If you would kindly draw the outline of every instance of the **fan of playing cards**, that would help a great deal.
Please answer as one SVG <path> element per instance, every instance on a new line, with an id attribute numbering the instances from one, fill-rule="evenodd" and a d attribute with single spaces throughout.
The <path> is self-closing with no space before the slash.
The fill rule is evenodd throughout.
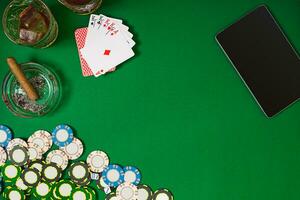
<path id="1" fill-rule="evenodd" d="M 132 48 L 135 44 L 132 38 L 134 36 L 128 31 L 130 27 L 123 25 L 122 20 L 108 17 L 103 15 L 96 15 L 92 14 L 90 18 L 88 28 L 83 28 L 77 29 L 75 32 L 76 43 L 77 43 L 83 76 L 90 76 L 94 75 L 96 77 L 115 70 L 117 66 L 134 56 Z"/>

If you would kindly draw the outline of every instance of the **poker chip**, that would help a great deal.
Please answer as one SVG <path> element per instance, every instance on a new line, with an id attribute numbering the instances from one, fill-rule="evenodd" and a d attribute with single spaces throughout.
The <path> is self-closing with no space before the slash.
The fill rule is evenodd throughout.
<path id="1" fill-rule="evenodd" d="M 27 141 L 28 141 L 28 143 L 36 144 L 42 152 L 43 155 L 45 153 L 51 148 L 52 144 L 52 137 L 50 133 L 44 130 L 39 130 L 35 132 L 34 133 L 34 134 L 29 137 Z"/>
<path id="2" fill-rule="evenodd" d="M 104 182 L 109 186 L 112 187 L 117 187 L 122 183 L 124 182 L 124 172 L 122 168 L 118 165 L 110 165 L 106 168 L 105 168 L 102 174 Z"/>
<path id="3" fill-rule="evenodd" d="M 61 148 L 61 150 L 62 150 L 67 154 L 68 158 L 68 159 L 72 160 L 76 160 L 77 159 L 82 155 L 83 151 L 83 146 L 82 142 L 78 139 L 77 138 L 73 138 L 73 141 L 69 144 Z"/>
<path id="4" fill-rule="evenodd" d="M 3 194 L 4 199 L 13 200 L 25 200 L 25 194 L 20 190 L 16 187 L 9 186 L 4 189 Z"/>
<path id="5" fill-rule="evenodd" d="M 12 163 L 18 166 L 25 166 L 23 165 L 27 164 L 29 157 L 28 152 L 26 148 L 22 146 L 14 146 L 9 152 L 9 158 Z"/>
<path id="6" fill-rule="evenodd" d="M 53 130 L 52 135 L 52 139 L 54 143 L 55 144 L 60 147 L 64 147 L 70 144 L 73 140 L 73 130 L 67 125 L 59 125 Z"/>
<path id="7" fill-rule="evenodd" d="M 123 168 L 124 172 L 124 181 L 127 182 L 131 183 L 135 185 L 138 185 L 140 183 L 141 179 L 141 174 L 139 170 L 135 167 L 131 166 L 127 166 Z"/>
<path id="8" fill-rule="evenodd" d="M 56 163 L 58 167 L 62 168 L 62 170 L 65 170 L 68 165 L 68 156 L 61 150 L 54 150 L 52 151 L 48 154 L 46 158 L 46 162 L 51 163 L 51 162 Z"/>
<path id="9" fill-rule="evenodd" d="M 128 182 L 126 182 L 119 185 L 116 190 L 116 195 L 119 199 L 126 200 L 137 200 L 138 196 L 138 189 L 135 185 Z"/>
<path id="10" fill-rule="evenodd" d="M 173 196 L 171 192 L 169 190 L 165 189 L 160 189 L 154 192 L 156 193 L 153 194 L 153 198 L 151 199 L 156 200 L 173 200 Z"/>
<path id="11" fill-rule="evenodd" d="M 6 147 L 11 140 L 12 138 L 12 134 L 11 130 L 7 127 L 3 125 L 0 125 L 0 147 Z"/>
<path id="12" fill-rule="evenodd" d="M 60 179 L 62 175 L 62 169 L 58 167 L 55 163 L 47 163 L 43 166 L 41 174 L 43 180 L 44 180 L 49 183 L 58 181 Z"/>
<path id="13" fill-rule="evenodd" d="M 153 192 L 151 188 L 149 186 L 145 185 L 139 185 L 137 186 L 138 190 L 138 196 L 137 200 L 152 200 Z"/>
<path id="14" fill-rule="evenodd" d="M 37 144 L 33 143 L 28 143 L 28 148 L 29 160 L 33 160 L 42 159 L 43 152 L 41 148 L 39 148 L 39 146 Z"/>
<path id="15" fill-rule="evenodd" d="M 33 189 L 33 195 L 37 198 L 48 198 L 51 194 L 51 189 L 52 191 L 50 184 L 45 182 L 41 182 L 34 188 Z"/>
<path id="16" fill-rule="evenodd" d="M 5 148 L 0 147 L 0 166 L 4 165 L 7 159 L 7 154 L 5 150 L 3 149 Z"/>
<path id="17" fill-rule="evenodd" d="M 41 177 L 39 171 L 37 169 L 29 168 L 25 168 L 22 173 L 21 176 L 21 178 L 26 186 L 32 187 L 36 187 L 39 183 L 41 179 Z"/>
<path id="18" fill-rule="evenodd" d="M 91 171 L 97 173 L 101 173 L 109 164 L 109 159 L 106 153 L 102 151 L 97 150 L 90 153 L 87 158 L 87 164 L 88 164 Z"/>
<path id="19" fill-rule="evenodd" d="M 43 130 L 39 130 L 35 132 L 28 138 L 27 142 L 19 138 L 12 139 L 11 131 L 0 125 L 0 195 L 0 199 L 24 200 L 29 198 L 45 200 L 97 200 L 96 192 L 90 185 L 91 181 L 95 181 L 96 186 L 106 194 L 105 200 L 173 200 L 173 196 L 171 192 L 165 189 L 159 189 L 154 194 L 149 186 L 141 184 L 141 174 L 138 168 L 131 166 L 122 167 L 119 165 L 111 164 L 108 156 L 104 151 L 96 150 L 91 152 L 87 157 L 86 161 L 76 161 L 71 164 L 67 170 L 70 160 L 77 160 L 83 153 L 83 144 L 81 140 L 73 137 L 73 131 L 68 125 L 60 125 L 56 127 L 52 134 Z M 54 142 L 59 148 L 48 152 L 51 148 Z M 67 179 L 60 179 L 65 175 Z M 46 151 L 49 154 L 45 155 Z M 65 168 L 67 173 L 64 173 Z"/>
<path id="20" fill-rule="evenodd" d="M 84 187 L 84 189 L 88 192 L 89 196 L 89 200 L 96 200 L 96 194 L 95 190 L 94 190 L 90 187 Z"/>
<path id="21" fill-rule="evenodd" d="M 90 179 L 90 174 L 88 166 L 85 162 L 79 161 L 81 162 L 73 163 L 70 167 L 68 173 L 72 181 L 79 185 L 84 185 L 88 183 L 89 183 Z"/>
<path id="22" fill-rule="evenodd" d="M 29 189 L 29 187 L 28 186 L 24 184 L 23 180 L 20 178 L 18 178 L 15 184 L 18 189 L 25 191 Z"/>
<path id="23" fill-rule="evenodd" d="M 44 164 L 45 163 L 41 160 L 35 160 L 30 162 L 28 167 L 30 168 L 34 168 L 37 169 L 41 174 Z"/>
<path id="24" fill-rule="evenodd" d="M 85 190 L 87 189 L 81 188 L 74 188 L 71 194 L 71 200 L 89 200 L 90 198 L 90 193 Z"/>
<path id="25" fill-rule="evenodd" d="M 26 148 L 27 150 L 28 146 L 28 145 L 23 139 L 17 138 L 13 139 L 8 143 L 8 144 L 6 148 L 7 152 L 11 151 L 13 147 L 17 146 L 21 146 Z"/>
<path id="26" fill-rule="evenodd" d="M 117 194 L 113 192 L 111 193 L 106 195 L 105 200 L 119 200 L 119 198 L 115 195 Z"/>
<path id="27" fill-rule="evenodd" d="M 57 197 L 62 198 L 67 198 L 71 196 L 72 192 L 75 187 L 75 185 L 69 180 L 61 180 L 57 185 L 55 189 L 55 194 L 56 192 Z"/>
<path id="28" fill-rule="evenodd" d="M 21 171 L 21 167 L 17 166 L 14 166 L 16 165 L 10 163 L 6 163 L 3 167 L 2 170 L 3 178 L 5 182 L 14 182 L 20 177 Z"/>
<path id="29" fill-rule="evenodd" d="M 99 180 L 97 182 L 97 187 L 104 192 L 106 193 L 104 194 L 108 194 L 111 193 L 112 189 L 111 191 L 111 188 L 104 182 L 103 177 L 102 175 Z"/>

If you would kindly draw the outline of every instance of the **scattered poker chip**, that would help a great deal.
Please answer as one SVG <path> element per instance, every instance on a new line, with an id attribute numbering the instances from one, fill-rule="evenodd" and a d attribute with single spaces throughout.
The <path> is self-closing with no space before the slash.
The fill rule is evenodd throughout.
<path id="1" fill-rule="evenodd" d="M 0 146 L 2 147 L 6 147 L 11 140 L 12 138 L 12 134 L 11 130 L 7 127 L 3 125 L 0 125 Z"/>
<path id="2" fill-rule="evenodd" d="M 48 183 L 44 182 L 40 182 L 34 189 L 33 187 L 33 195 L 37 198 L 49 198 L 51 194 L 51 185 Z"/>
<path id="3" fill-rule="evenodd" d="M 39 146 L 37 144 L 33 143 L 28 143 L 28 148 L 29 160 L 33 160 L 42 159 L 43 152 L 41 148 L 39 148 Z"/>
<path id="4" fill-rule="evenodd" d="M 78 139 L 77 138 L 73 138 L 73 141 L 69 144 L 61 148 L 61 150 L 62 150 L 67 154 L 68 158 L 68 159 L 72 160 L 76 160 L 77 159 L 82 155 L 83 151 L 83 146 L 82 142 Z"/>
<path id="5" fill-rule="evenodd" d="M 14 146 L 9 152 L 9 160 L 14 164 L 18 166 L 23 166 L 28 163 L 29 157 L 28 152 L 26 148 L 22 146 Z"/>
<path id="6" fill-rule="evenodd" d="M 9 186 L 5 188 L 2 195 L 5 198 L 3 199 L 14 200 L 25 200 L 25 196 L 24 192 L 15 187 Z"/>
<path id="7" fill-rule="evenodd" d="M 28 145 L 23 139 L 17 138 L 13 139 L 8 143 L 8 144 L 6 148 L 7 152 L 11 151 L 14 146 L 21 146 L 27 148 L 28 148 Z"/>
<path id="8" fill-rule="evenodd" d="M 20 177 L 21 173 L 21 167 L 17 166 L 14 165 L 10 163 L 6 163 L 3 167 L 1 171 L 2 171 L 3 178 L 5 182 L 14 182 Z"/>
<path id="9" fill-rule="evenodd" d="M 160 189 L 154 192 L 156 193 L 153 194 L 153 198 L 151 199 L 156 200 L 173 200 L 173 196 L 171 192 L 169 190 L 165 189 Z"/>
<path id="10" fill-rule="evenodd" d="M 97 173 L 101 173 L 109 164 L 109 159 L 106 153 L 102 151 L 98 151 L 98 150 L 90 153 L 87 158 L 87 164 L 88 164 L 91 171 Z"/>
<path id="11" fill-rule="evenodd" d="M 112 193 L 107 194 L 105 198 L 105 200 L 119 200 L 119 198 L 117 197 L 115 192 L 110 192 Z"/>
<path id="12" fill-rule="evenodd" d="M 55 163 L 47 163 L 43 165 L 42 171 L 41 173 L 42 179 L 49 183 L 59 181 L 60 177 L 61 179 L 62 173 L 62 169 L 58 167 Z"/>
<path id="13" fill-rule="evenodd" d="M 46 158 L 46 162 L 51 163 L 51 162 L 56 163 L 58 167 L 62 168 L 62 170 L 65 170 L 68 165 L 68 156 L 61 150 L 54 150 L 52 151 L 48 154 Z"/>
<path id="14" fill-rule="evenodd" d="M 44 165 L 45 163 L 41 160 L 40 159 L 38 160 L 30 161 L 28 168 L 34 168 L 37 169 L 41 174 Z"/>
<path id="15" fill-rule="evenodd" d="M 127 182 L 126 182 L 119 185 L 116 190 L 116 195 L 119 199 L 126 200 L 136 200 L 138 196 L 138 188 L 134 184 Z"/>
<path id="16" fill-rule="evenodd" d="M 136 199 L 141 200 L 152 200 L 153 192 L 151 188 L 149 186 L 145 185 L 139 185 L 137 186 L 138 190 L 138 198 Z"/>
<path id="17" fill-rule="evenodd" d="M 54 144 L 60 147 L 64 147 L 70 144 L 73 140 L 73 130 L 67 125 L 59 125 L 53 130 L 52 135 L 52 139 Z"/>
<path id="18" fill-rule="evenodd" d="M 52 137 L 50 133 L 44 130 L 39 130 L 35 132 L 34 133 L 34 134 L 29 137 L 27 141 L 29 142 L 27 143 L 31 143 L 36 144 L 41 150 L 43 155 L 45 153 L 51 148 L 52 144 Z"/>
<path id="19" fill-rule="evenodd" d="M 25 168 L 22 173 L 21 176 L 21 178 L 26 186 L 32 187 L 36 187 L 39 183 L 41 179 L 41 178 L 40 174 L 38 170 L 33 168 Z"/>
<path id="20" fill-rule="evenodd" d="M 4 165 L 7 160 L 7 154 L 5 150 L 3 149 L 5 148 L 0 147 L 0 166 Z"/>
<path id="21" fill-rule="evenodd" d="M 127 166 L 123 168 L 124 170 L 124 181 L 127 182 L 131 183 L 135 185 L 138 185 L 140 183 L 141 179 L 141 174 L 139 170 L 135 167 L 131 166 Z"/>
<path id="22" fill-rule="evenodd" d="M 90 179 L 90 172 L 88 166 L 85 162 L 80 161 L 72 164 L 69 169 L 68 174 L 72 181 L 76 183 L 78 185 L 85 185 L 89 183 Z"/>
<path id="23" fill-rule="evenodd" d="M 104 182 L 103 177 L 102 175 L 97 182 L 97 187 L 101 190 L 106 194 L 107 194 L 111 193 L 112 189 L 111 191 L 111 187 L 110 187 Z"/>
<path id="24" fill-rule="evenodd" d="M 90 193 L 85 190 L 87 189 L 81 188 L 74 188 L 71 194 L 71 199 L 74 200 L 89 200 L 90 198 Z"/>
<path id="25" fill-rule="evenodd" d="M 61 180 L 56 186 L 55 191 L 56 195 L 58 196 L 56 197 L 63 198 L 67 198 L 71 197 L 71 196 L 73 189 L 75 189 L 76 186 L 69 180 Z"/>
<path id="26" fill-rule="evenodd" d="M 118 165 L 110 165 L 106 168 L 105 168 L 102 174 L 104 182 L 109 186 L 112 187 L 117 187 L 124 182 L 124 172 L 122 168 Z"/>

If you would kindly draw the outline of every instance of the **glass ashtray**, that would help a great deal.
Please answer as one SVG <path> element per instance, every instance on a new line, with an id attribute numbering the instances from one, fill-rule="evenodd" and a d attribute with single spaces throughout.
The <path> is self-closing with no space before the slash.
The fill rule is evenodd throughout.
<path id="1" fill-rule="evenodd" d="M 39 100 L 33 101 L 29 100 L 26 94 L 18 82 L 15 77 L 11 72 L 7 74 L 3 82 L 2 89 L 2 97 L 6 105 L 11 112 L 17 116 L 26 118 L 30 118 L 43 116 L 52 112 L 57 108 L 60 102 L 62 94 L 61 89 L 61 83 L 58 76 L 53 71 L 46 67 L 36 63 L 29 62 L 29 63 L 20 64 L 20 66 L 28 80 L 29 80 L 37 92 L 39 96 Z"/>

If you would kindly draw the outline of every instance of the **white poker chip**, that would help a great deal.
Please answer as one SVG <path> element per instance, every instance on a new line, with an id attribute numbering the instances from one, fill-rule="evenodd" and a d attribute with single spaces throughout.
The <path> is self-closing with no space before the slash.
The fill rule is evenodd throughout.
<path id="1" fill-rule="evenodd" d="M 13 147 L 17 146 L 21 146 L 26 148 L 26 149 L 28 148 L 28 144 L 22 139 L 18 138 L 14 138 L 16 139 L 11 140 L 8 144 L 6 149 L 9 154 L 10 149 L 11 151 Z"/>
<path id="2" fill-rule="evenodd" d="M 28 143 L 33 143 L 37 145 L 42 151 L 42 154 L 46 153 L 52 146 L 53 142 L 52 141 L 52 137 L 50 133 L 44 130 L 39 130 L 35 132 L 33 132 L 35 133 L 28 138 Z"/>
<path id="3" fill-rule="evenodd" d="M 15 184 L 16 185 L 18 189 L 25 191 L 29 188 L 28 186 L 24 184 L 23 180 L 20 178 L 19 177 Z"/>
<path id="4" fill-rule="evenodd" d="M 50 163 L 53 162 L 51 163 L 56 163 L 58 167 L 59 167 L 63 170 L 65 170 L 68 165 L 68 157 L 64 151 L 60 150 L 54 150 L 52 151 L 48 154 L 46 158 L 46 162 Z"/>
<path id="5" fill-rule="evenodd" d="M 152 200 L 152 196 L 153 194 L 152 190 L 149 186 L 145 185 L 140 185 L 136 186 L 138 187 L 138 196 L 137 200 Z"/>
<path id="6" fill-rule="evenodd" d="M 39 146 L 35 143 L 28 143 L 28 150 L 29 156 L 29 160 L 37 160 L 42 159 L 42 155 L 43 153 L 41 148 L 39 148 Z"/>
<path id="7" fill-rule="evenodd" d="M 4 165 L 7 159 L 7 154 L 5 150 L 1 147 L 0 148 L 0 166 Z"/>
<path id="8" fill-rule="evenodd" d="M 169 190 L 165 189 L 160 189 L 156 191 L 155 192 L 152 198 L 154 200 L 173 200 L 173 196 L 171 192 Z"/>
<path id="9" fill-rule="evenodd" d="M 103 176 L 101 176 L 97 183 L 98 188 L 105 192 L 105 194 L 110 194 L 111 193 L 111 189 L 109 185 L 107 185 L 104 181 Z"/>
<path id="10" fill-rule="evenodd" d="M 88 164 L 91 171 L 97 173 L 101 173 L 109 164 L 109 158 L 105 152 L 97 150 L 90 153 L 87 158 L 87 164 Z"/>
<path id="11" fill-rule="evenodd" d="M 119 185 L 116 190 L 116 195 L 119 199 L 126 200 L 137 200 L 138 196 L 138 187 L 133 184 L 126 182 Z"/>
<path id="12" fill-rule="evenodd" d="M 70 160 L 75 160 L 79 158 L 82 154 L 84 149 L 83 150 L 83 145 L 81 141 L 77 138 L 73 138 L 72 142 L 66 146 L 65 146 L 60 149 L 63 150 L 67 155 Z"/>

